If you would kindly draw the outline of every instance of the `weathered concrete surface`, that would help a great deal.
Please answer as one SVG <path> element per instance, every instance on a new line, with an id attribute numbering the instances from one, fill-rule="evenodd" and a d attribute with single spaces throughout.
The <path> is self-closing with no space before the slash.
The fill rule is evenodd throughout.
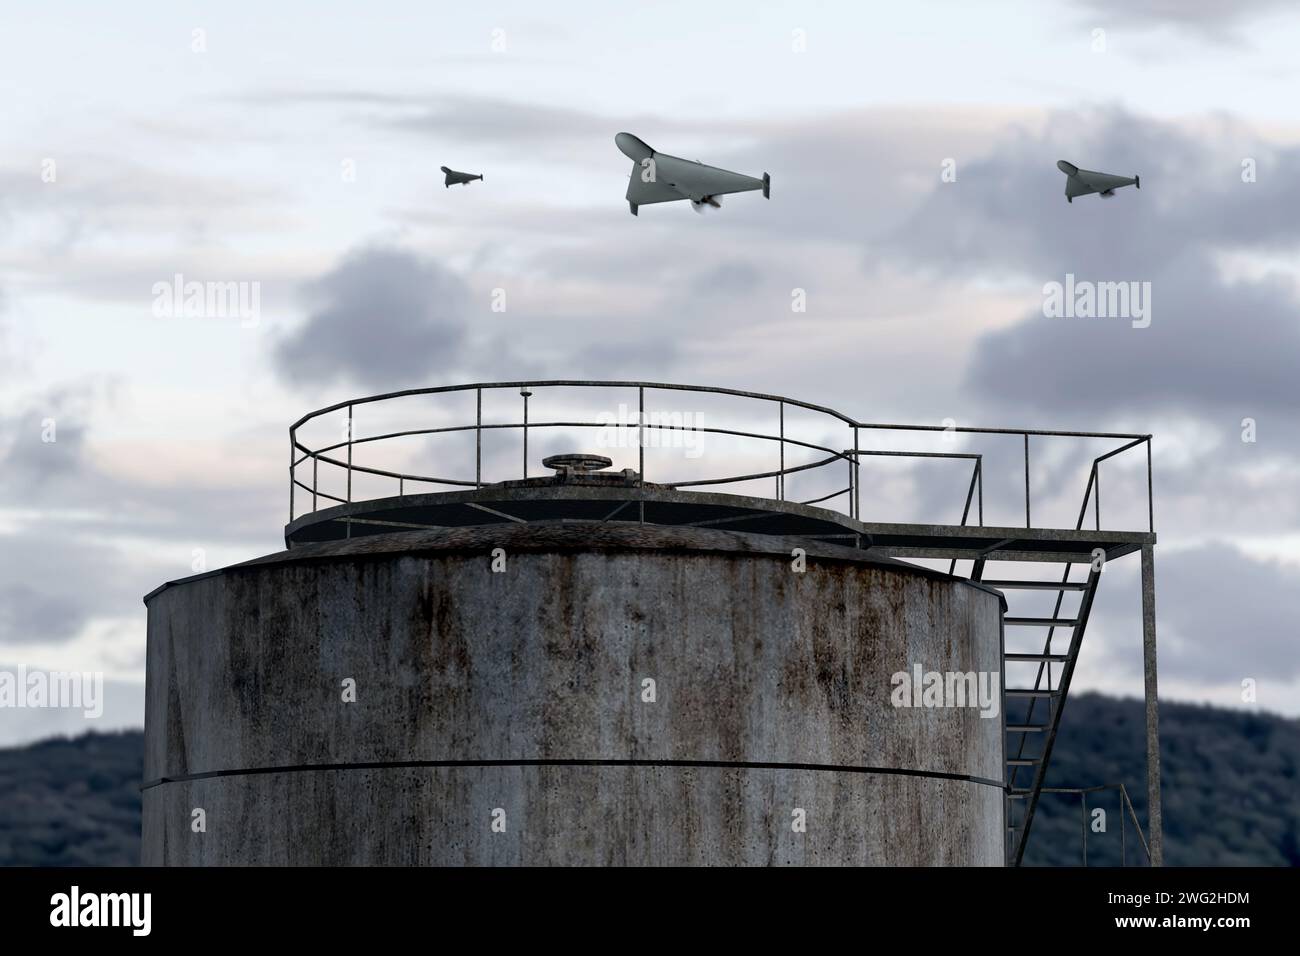
<path id="1" fill-rule="evenodd" d="M 259 768 L 358 763 L 583 759 L 770 762 L 920 770 L 997 779 L 1002 775 L 1002 724 L 969 708 L 894 709 L 890 676 L 919 662 L 925 670 L 1000 671 L 1000 600 L 989 591 L 893 562 L 873 562 L 848 549 L 719 531 L 608 526 L 496 526 L 439 534 L 410 534 L 307 547 L 170 586 L 150 596 L 145 780 Z M 144 792 L 144 863 L 800 863 L 1002 864 L 1001 791 L 973 781 L 815 770 L 690 767 L 464 767 L 301 770 L 160 783 Z M 790 546 L 810 550 L 807 573 L 791 570 Z M 190 832 L 192 808 L 207 811 L 207 833 Z M 808 811 L 807 833 L 791 832 L 792 809 Z M 491 832 L 491 810 L 506 809 L 506 833 Z M 494 546 L 506 551 L 506 573 L 489 570 Z M 357 702 L 341 702 L 341 682 L 356 680 Z M 641 701 L 645 678 L 656 681 L 656 702 Z"/>
<path id="2" fill-rule="evenodd" d="M 476 767 L 305 772 L 211 779 L 161 786 L 145 791 L 145 864 L 234 865 L 525 865 L 1001 865 L 1001 792 L 978 784 L 902 776 L 841 774 L 807 771 L 656 767 Z M 190 832 L 190 812 L 196 805 L 207 811 L 207 833 Z M 791 826 L 794 808 L 806 810 L 807 832 L 794 833 Z M 491 832 L 492 811 L 505 809 L 505 833 Z"/>

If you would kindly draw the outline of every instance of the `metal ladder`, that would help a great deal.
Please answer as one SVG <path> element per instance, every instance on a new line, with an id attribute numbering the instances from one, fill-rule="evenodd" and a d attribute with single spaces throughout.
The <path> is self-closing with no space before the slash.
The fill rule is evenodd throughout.
<path id="1" fill-rule="evenodd" d="M 1050 617 L 1005 615 L 1004 628 L 1046 630 L 1041 652 L 1007 651 L 1005 630 L 1003 644 L 1003 714 L 1005 735 L 1006 829 L 1007 865 L 1020 865 L 1047 770 L 1073 672 L 1101 573 L 1088 564 L 1087 580 L 1071 581 L 1072 563 L 1067 563 L 1060 582 L 1024 579 L 984 579 L 982 583 L 1008 592 L 1029 591 L 1056 591 L 1055 607 Z M 1007 664 L 1037 664 L 1036 676 L 1031 686 L 1007 687 Z M 1067 592 L 1081 592 L 1078 612 L 1072 617 L 1061 617 L 1061 609 Z M 1070 630 L 1068 646 L 1063 654 L 1052 647 L 1058 630 Z M 980 561 L 971 576 L 978 580 L 983 568 Z M 1011 701 L 1017 705 L 1012 719 Z"/>

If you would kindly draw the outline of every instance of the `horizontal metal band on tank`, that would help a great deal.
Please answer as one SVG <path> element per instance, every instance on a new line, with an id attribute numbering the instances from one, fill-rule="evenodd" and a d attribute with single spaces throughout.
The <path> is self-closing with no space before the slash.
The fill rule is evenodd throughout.
<path id="1" fill-rule="evenodd" d="M 419 760 L 306 764 L 209 771 L 159 778 L 141 785 L 141 791 L 172 783 L 190 782 L 216 778 L 284 773 L 359 770 L 439 768 L 545 767 L 613 767 L 688 768 L 739 770 L 775 770 L 897 775 L 968 782 L 1003 790 L 1008 789 L 1003 781 L 970 774 L 910 769 L 866 766 L 806 763 L 709 760 L 540 758 L 536 759 L 463 760 Z"/>

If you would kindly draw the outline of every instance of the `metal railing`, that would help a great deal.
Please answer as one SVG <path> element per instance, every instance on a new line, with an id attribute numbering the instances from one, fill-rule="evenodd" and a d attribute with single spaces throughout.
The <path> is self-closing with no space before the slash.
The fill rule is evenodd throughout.
<path id="1" fill-rule="evenodd" d="M 823 505 L 862 520 L 862 460 L 874 457 L 971 460 L 973 469 L 960 524 L 966 525 L 974 502 L 978 526 L 984 526 L 984 454 L 862 447 L 863 432 L 1019 437 L 1023 459 L 1025 528 L 1032 527 L 1031 438 L 1100 439 L 1122 443 L 1093 459 L 1077 528 L 1092 501 L 1097 529 L 1101 528 L 1100 463 L 1145 444 L 1148 530 L 1155 530 L 1151 488 L 1151 436 L 1119 433 L 964 427 L 944 425 L 907 425 L 861 422 L 831 408 L 781 396 L 726 388 L 632 381 L 538 380 L 445 386 L 404 390 L 345 401 L 309 413 L 290 426 L 290 520 L 326 505 L 353 503 L 353 476 L 375 476 L 392 481 L 397 498 L 404 498 L 411 483 L 439 489 L 476 488 L 511 477 L 528 477 L 528 436 L 541 430 L 635 429 L 638 472 L 642 480 L 675 489 L 713 488 L 771 479 L 777 501 L 795 500 L 787 497 L 787 479 L 794 475 L 824 475 L 841 462 L 847 469 L 847 483 L 798 503 Z M 774 459 L 772 468 L 737 474 L 722 473 L 701 478 L 646 474 L 647 438 L 657 432 L 678 432 L 726 436 L 764 444 Z M 472 476 L 465 461 L 458 471 L 440 474 L 421 474 L 361 464 L 353 459 L 359 450 L 378 443 L 416 436 L 444 436 L 473 433 L 475 448 Z M 764 431 L 651 421 L 647 413 L 647 396 L 661 393 L 727 396 L 775 411 L 775 430 Z M 446 425 L 406 428 L 357 438 L 354 427 L 357 410 L 416 396 L 442 395 L 471 392 L 475 398 L 475 420 Z M 575 419 L 537 420 L 531 417 L 530 401 L 539 389 L 594 389 L 634 390 L 637 410 L 634 423 Z M 520 432 L 523 466 L 518 474 L 497 473 L 489 481 L 484 472 L 484 436 L 513 431 Z M 347 413 L 342 440 L 312 447 L 300 436 L 305 427 L 335 413 Z M 519 420 L 484 421 L 483 396 L 514 390 L 522 400 Z M 827 441 L 793 437 L 787 426 L 787 412 L 796 409 L 812 415 L 817 428 L 831 436 Z M 322 467 L 343 472 L 342 494 L 325 491 L 321 481 Z M 298 491 L 310 495 L 310 508 L 299 509 Z M 813 460 L 790 462 L 801 457 L 815 456 Z"/>
<path id="2" fill-rule="evenodd" d="M 1120 866 L 1128 866 L 1127 821 L 1131 820 L 1142 854 L 1138 859 L 1151 866 L 1150 851 L 1132 802 L 1123 783 L 1114 783 L 1087 787 L 1042 787 L 1041 794 L 1079 795 L 1080 805 L 1081 865 L 1088 866 L 1088 837 L 1089 831 L 1088 795 L 1115 790 L 1119 799 L 1120 821 Z"/>

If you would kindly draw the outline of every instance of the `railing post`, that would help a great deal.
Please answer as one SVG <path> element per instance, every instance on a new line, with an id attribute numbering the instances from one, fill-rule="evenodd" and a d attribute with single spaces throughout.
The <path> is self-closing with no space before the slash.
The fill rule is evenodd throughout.
<path id="1" fill-rule="evenodd" d="M 782 400 L 779 404 L 779 446 L 780 450 L 778 482 L 778 501 L 785 501 L 785 466 L 784 443 L 784 403 Z"/>
<path id="2" fill-rule="evenodd" d="M 853 431 L 853 458 L 855 477 L 854 485 L 855 487 L 855 512 L 854 517 L 861 522 L 861 488 L 860 465 L 861 459 L 858 454 L 859 444 L 859 428 L 855 423 Z"/>
<path id="3" fill-rule="evenodd" d="M 352 500 L 352 482 L 353 434 L 354 410 L 351 403 L 348 407 L 347 436 L 348 440 L 347 447 L 347 490 L 346 497 L 349 504 Z M 345 518 L 346 538 L 350 539 L 352 526 L 351 517 Z"/>
<path id="4" fill-rule="evenodd" d="M 645 444 L 644 440 L 645 422 L 644 386 L 638 386 L 638 465 L 640 480 L 640 485 L 638 489 L 638 522 L 644 526 L 645 520 L 645 474 L 644 457 Z"/>
<path id="5" fill-rule="evenodd" d="M 1147 454 L 1148 482 L 1148 500 L 1149 522 L 1149 531 L 1154 534 L 1153 486 L 1152 488 L 1152 442 L 1149 435 L 1146 440 Z"/>
<path id="6" fill-rule="evenodd" d="M 290 453 L 289 476 L 290 485 L 289 489 L 290 493 L 290 522 L 294 521 L 295 495 L 295 489 L 294 485 L 295 481 L 294 446 L 293 434 L 291 429 L 290 434 Z"/>
<path id="7" fill-rule="evenodd" d="M 1029 453 L 1029 435 L 1025 432 L 1024 437 L 1025 488 L 1025 498 L 1026 528 L 1031 528 L 1030 493 L 1030 476 Z"/>
<path id="8" fill-rule="evenodd" d="M 853 513 L 854 505 L 854 477 L 853 458 L 849 457 L 846 462 L 848 466 L 849 512 L 850 518 L 854 517 Z"/>
<path id="9" fill-rule="evenodd" d="M 1126 866 L 1126 829 L 1124 815 L 1124 805 L 1126 798 L 1126 794 L 1122 782 L 1119 787 L 1120 807 L 1121 839 L 1121 867 Z"/>
<path id="10" fill-rule="evenodd" d="M 481 471 L 482 447 L 482 388 L 476 388 L 476 468 L 475 475 L 476 487 L 482 488 Z"/>
<path id="11" fill-rule="evenodd" d="M 1087 840 L 1088 826 L 1087 815 L 1086 794 L 1086 790 L 1081 790 L 1080 794 L 1081 804 L 1081 822 L 1082 844 L 1082 862 L 1084 867 L 1088 866 L 1087 859 Z"/>
<path id="12" fill-rule="evenodd" d="M 978 485 L 978 507 L 979 523 L 982 528 L 984 523 L 982 500 L 982 452 L 980 457 L 977 461 Z"/>
<path id="13" fill-rule="evenodd" d="M 318 478 L 318 459 L 314 452 L 312 456 L 313 464 L 312 504 L 313 512 L 317 510 Z"/>
<path id="14" fill-rule="evenodd" d="M 1094 496 L 1095 530 L 1100 530 L 1100 477 L 1099 470 L 1095 461 L 1093 466 L 1094 478 Z"/>
<path id="15" fill-rule="evenodd" d="M 520 393 L 523 399 L 523 477 L 525 480 L 528 476 L 528 433 L 529 411 L 529 398 L 532 393 L 526 386 L 520 389 Z"/>

